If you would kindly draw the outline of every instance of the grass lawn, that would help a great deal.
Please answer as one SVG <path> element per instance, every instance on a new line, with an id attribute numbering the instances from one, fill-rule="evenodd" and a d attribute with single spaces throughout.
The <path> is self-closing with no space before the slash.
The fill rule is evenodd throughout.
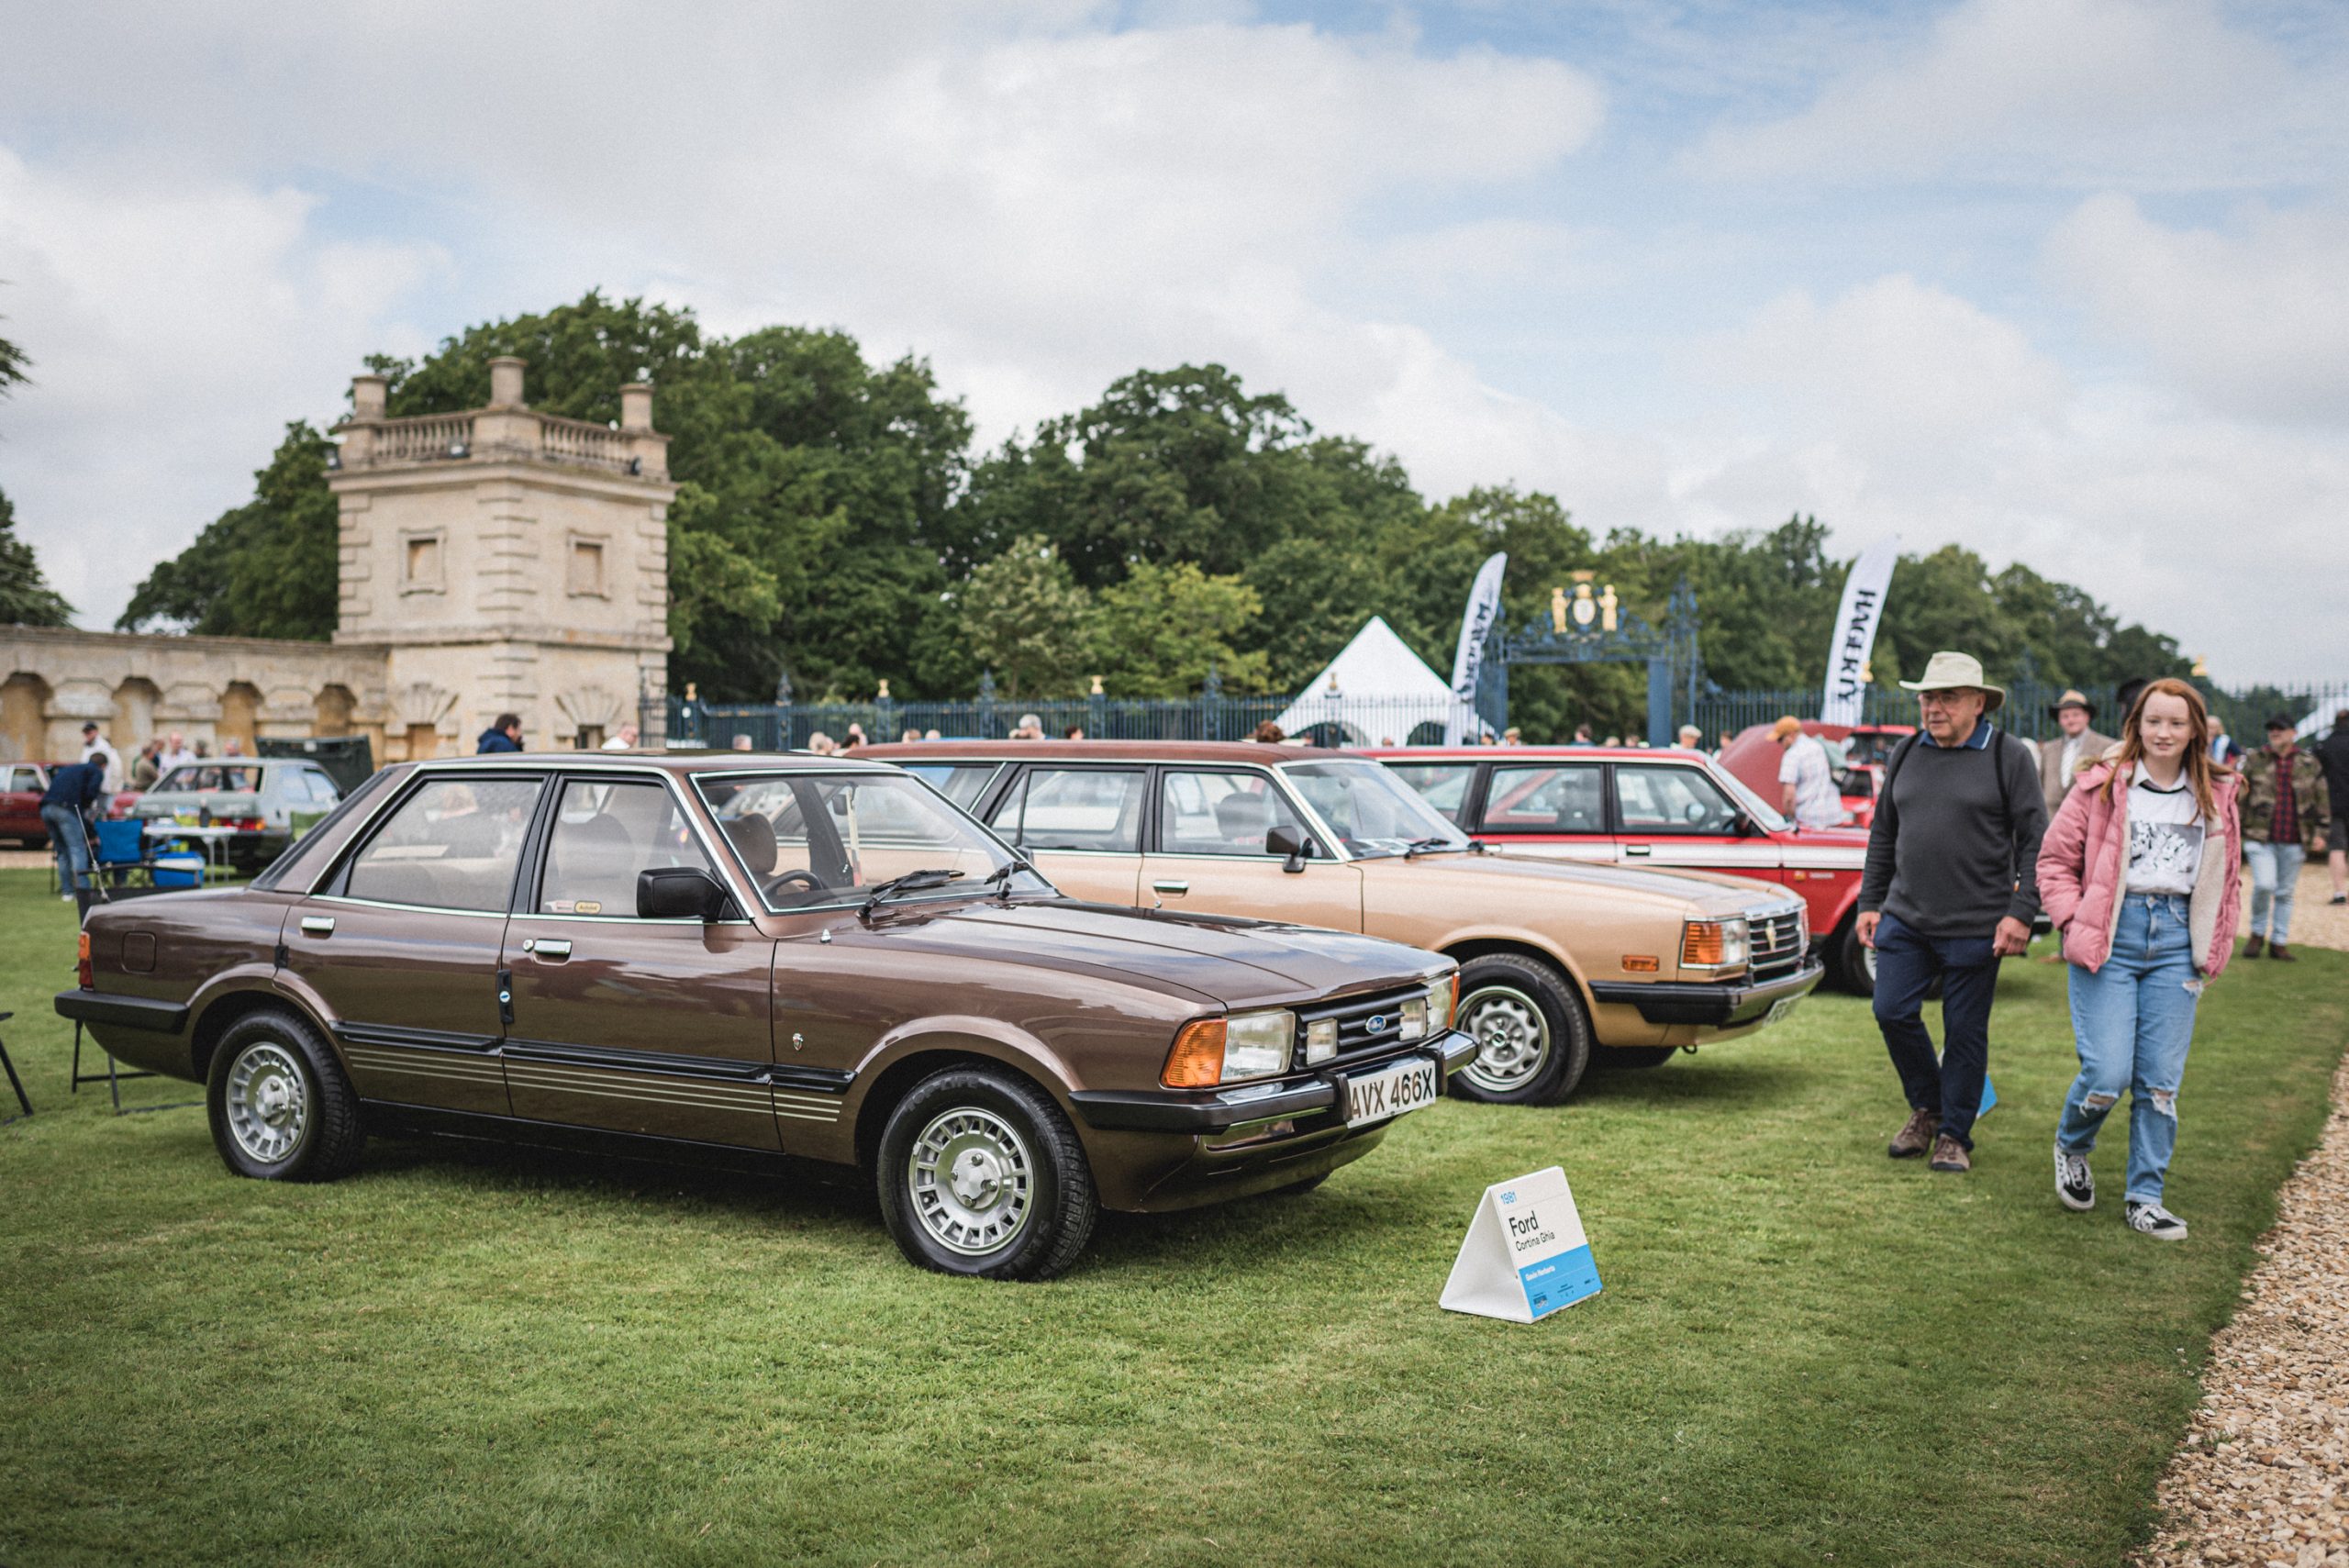
<path id="1" fill-rule="evenodd" d="M 2060 966 L 2009 963 L 1993 1035 L 1998 1108 L 1966 1179 L 1882 1156 L 1905 1110 L 1864 1004 L 1822 995 L 1774 1034 L 1646 1072 L 1599 1075 L 1562 1109 L 1435 1106 L 1316 1194 L 1154 1220 L 1111 1220 L 1071 1277 L 1041 1287 L 953 1282 L 907 1267 L 854 1191 L 408 1142 L 376 1142 L 357 1175 L 325 1187 L 235 1181 L 213 1153 L 200 1109 L 109 1118 L 103 1092 L 64 1095 L 70 1035 L 47 1004 L 72 973 L 72 912 L 19 871 L 0 875 L 0 1028 L 40 1109 L 0 1140 L 0 1562 L 693 1562 L 2114 1563 L 2149 1530 L 2154 1482 L 2193 1404 L 2208 1334 L 2229 1311 L 2279 1184 L 2321 1129 L 2328 1076 L 2348 1037 L 2349 956 L 2240 967 L 2210 993 L 2187 1083 L 2171 1200 L 2194 1239 L 2168 1246 L 2124 1231 L 2118 1216 L 2125 1115 L 2098 1155 L 2103 1207 L 2088 1217 L 2061 1211 L 2048 1188 L 2052 1122 L 2073 1068 Z M 1434 1303 L 1483 1186 L 1556 1162 L 1575 1183 L 1606 1291 L 1532 1328 L 1446 1315 Z M 185 1084 L 136 1084 L 142 1103 L 185 1097 Z"/>

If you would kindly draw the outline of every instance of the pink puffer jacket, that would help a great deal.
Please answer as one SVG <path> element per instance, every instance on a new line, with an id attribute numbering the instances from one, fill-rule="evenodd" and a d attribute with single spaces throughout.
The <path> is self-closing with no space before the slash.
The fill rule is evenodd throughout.
<path id="1" fill-rule="evenodd" d="M 2115 769 L 2108 759 L 2081 772 L 2045 833 L 2037 863 L 2038 885 L 2043 909 L 2062 934 L 2063 957 L 2092 973 L 2099 969 L 2110 951 L 2127 866 L 2126 785 L 2108 799 L 2103 786 Z M 2189 907 L 2189 927 L 2199 972 L 2216 977 L 2231 959 L 2240 905 L 2240 775 L 2228 770 L 2213 778 L 2213 798 L 2221 826 L 2206 840 Z"/>

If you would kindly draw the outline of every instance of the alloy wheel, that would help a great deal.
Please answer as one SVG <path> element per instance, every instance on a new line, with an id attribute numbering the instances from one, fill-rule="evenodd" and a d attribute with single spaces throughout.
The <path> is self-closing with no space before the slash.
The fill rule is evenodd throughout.
<path id="1" fill-rule="evenodd" d="M 1517 1091 L 1543 1068 L 1549 1058 L 1552 1045 L 1550 1024 L 1534 998 L 1515 987 L 1497 985 L 1476 989 L 1461 1004 L 1456 1026 L 1477 1042 L 1477 1055 L 1460 1071 L 1475 1086 L 1491 1095 L 1505 1095 Z"/>
<path id="2" fill-rule="evenodd" d="M 308 1129 L 311 1104 L 306 1078 L 292 1051 L 273 1041 L 262 1041 L 246 1048 L 231 1064 L 226 1086 L 225 1103 L 230 1133 L 245 1154 L 263 1164 L 278 1164 L 297 1150 Z"/>
<path id="3" fill-rule="evenodd" d="M 967 1257 L 996 1251 L 1018 1236 L 1030 1218 L 1035 1195 L 1036 1166 L 1027 1143 L 1008 1122 L 989 1110 L 960 1106 L 932 1118 L 915 1140 L 907 1158 L 907 1189 L 914 1212 L 927 1233 L 941 1246 Z"/>

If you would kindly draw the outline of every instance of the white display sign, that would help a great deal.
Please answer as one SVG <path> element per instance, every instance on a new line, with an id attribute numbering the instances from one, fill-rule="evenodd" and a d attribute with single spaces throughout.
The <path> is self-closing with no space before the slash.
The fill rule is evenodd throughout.
<path id="1" fill-rule="evenodd" d="M 1507 561 L 1506 552 L 1496 552 L 1484 562 L 1473 584 L 1457 642 L 1452 683 L 1453 708 L 1445 726 L 1444 745 L 1454 746 L 1477 739 L 1474 734 L 1464 734 L 1464 717 L 1473 717 L 1486 638 L 1501 613 L 1500 594 Z"/>
<path id="2" fill-rule="evenodd" d="M 1528 1324 L 1600 1291 L 1600 1282 L 1568 1184 L 1561 1169 L 1555 1166 L 1486 1189 L 1439 1302 L 1446 1309 Z"/>
<path id="3" fill-rule="evenodd" d="M 1878 541 L 1862 553 L 1848 573 L 1831 646 L 1820 717 L 1825 723 L 1855 726 L 1862 722 L 1866 671 L 1898 554 L 1899 539 L 1895 536 Z"/>

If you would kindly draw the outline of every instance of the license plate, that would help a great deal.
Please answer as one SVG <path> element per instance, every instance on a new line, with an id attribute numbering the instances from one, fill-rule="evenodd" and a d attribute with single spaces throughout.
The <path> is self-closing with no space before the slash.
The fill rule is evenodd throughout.
<path id="1" fill-rule="evenodd" d="M 1765 1026 L 1776 1024 L 1790 1014 L 1801 999 L 1798 995 L 1780 999 L 1773 1004 L 1763 1020 Z"/>
<path id="2" fill-rule="evenodd" d="M 1368 1074 L 1341 1080 L 1347 1126 L 1373 1124 L 1433 1104 L 1441 1095 L 1441 1076 L 1436 1062 L 1427 1058 L 1410 1058 Z"/>

